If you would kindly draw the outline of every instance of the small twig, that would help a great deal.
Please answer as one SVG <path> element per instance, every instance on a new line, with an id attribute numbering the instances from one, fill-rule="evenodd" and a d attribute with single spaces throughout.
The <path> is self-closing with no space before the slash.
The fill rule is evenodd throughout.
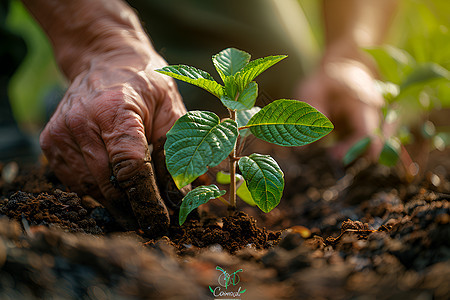
<path id="1" fill-rule="evenodd" d="M 366 229 L 346 229 L 341 231 L 340 235 L 335 238 L 330 236 L 323 242 L 325 246 L 330 245 L 335 246 L 340 239 L 341 239 L 344 234 L 351 232 L 356 233 L 360 235 L 359 238 L 365 238 L 368 234 L 376 232 L 387 232 L 391 230 L 390 226 L 385 225 L 381 225 L 378 229 L 374 230 Z"/>
<path id="2" fill-rule="evenodd" d="M 235 161 L 239 161 L 241 157 L 239 156 L 233 156 L 230 154 L 228 158 L 231 160 Z"/>

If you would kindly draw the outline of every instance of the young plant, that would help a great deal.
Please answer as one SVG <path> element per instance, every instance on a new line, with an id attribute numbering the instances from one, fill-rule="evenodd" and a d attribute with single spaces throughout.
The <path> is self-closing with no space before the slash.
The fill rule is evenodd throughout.
<path id="1" fill-rule="evenodd" d="M 428 139 L 435 148 L 442 149 L 449 145 L 449 134 L 434 125 L 428 117 L 433 109 L 450 108 L 450 71 L 445 68 L 443 64 L 429 60 L 419 61 L 412 55 L 405 50 L 390 46 L 384 46 L 365 50 L 375 59 L 383 77 L 383 81 L 375 81 L 375 85 L 385 98 L 385 104 L 382 110 L 383 116 L 379 125 L 377 135 L 383 143 L 378 162 L 383 165 L 391 167 L 396 165 L 400 161 L 409 175 L 415 176 L 417 167 L 407 152 L 405 146 L 414 140 L 414 129 L 418 127 L 421 135 L 420 139 Z M 373 141 L 371 137 L 365 137 L 352 146 L 344 157 L 344 164 L 349 164 L 363 154 Z M 390 138 L 384 137 L 382 133 L 385 126 L 396 126 L 396 130 Z"/>
<path id="2" fill-rule="evenodd" d="M 234 48 L 228 48 L 213 56 L 212 61 L 223 82 L 223 85 L 215 81 L 211 75 L 204 71 L 191 66 L 181 65 L 173 65 L 156 70 L 159 72 L 202 88 L 216 96 L 229 111 L 230 117 L 222 121 L 214 112 L 204 111 L 190 111 L 179 119 L 167 134 L 167 140 L 165 144 L 166 165 L 178 188 L 182 188 L 192 182 L 199 176 L 207 172 L 208 168 L 219 165 L 225 158 L 229 159 L 230 186 L 228 200 L 222 197 L 226 192 L 213 185 L 197 187 L 184 197 L 179 211 L 179 224 L 182 225 L 191 211 L 210 200 L 217 198 L 234 210 L 236 206 L 237 181 L 241 176 L 235 172 L 237 164 L 245 182 L 239 188 L 249 190 L 239 193 L 254 202 L 263 212 L 270 212 L 280 201 L 284 186 L 284 174 L 274 159 L 270 156 L 255 153 L 247 156 L 240 157 L 240 149 L 244 139 L 251 134 L 262 140 L 282 146 L 301 146 L 315 141 L 326 135 L 333 129 L 333 125 L 324 115 L 308 104 L 295 100 L 282 99 L 274 101 L 263 108 L 254 107 L 258 92 L 258 86 L 254 79 L 264 71 L 286 57 L 286 55 L 270 56 L 250 61 L 250 54 Z"/>
<path id="3" fill-rule="evenodd" d="M 378 137 L 385 142 L 380 157 L 380 163 L 389 166 L 395 166 L 398 162 L 399 167 L 405 169 L 403 173 L 415 176 L 420 175 L 420 164 L 424 165 L 432 147 L 442 151 L 450 145 L 450 130 L 446 119 L 434 117 L 440 109 L 450 109 L 450 62 L 449 58 L 450 48 L 450 33 L 447 13 L 450 1 L 410 1 L 398 11 L 396 18 L 396 25 L 390 29 L 391 40 L 396 46 L 386 45 L 365 50 L 376 60 L 382 81 L 375 82 L 385 97 L 385 105 L 383 109 L 383 118 L 377 131 Z M 373 141 L 369 138 L 365 138 L 357 143 L 348 153 L 345 162 L 349 163 L 358 157 Z M 390 133 L 394 135 L 388 138 L 384 137 L 382 130 L 385 124 L 391 128 Z M 446 116 L 441 111 L 438 115 Z M 397 129 L 392 133 L 392 127 Z"/>

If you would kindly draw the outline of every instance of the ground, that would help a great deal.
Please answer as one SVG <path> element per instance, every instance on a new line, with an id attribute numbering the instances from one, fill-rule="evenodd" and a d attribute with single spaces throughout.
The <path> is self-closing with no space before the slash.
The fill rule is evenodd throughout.
<path id="1" fill-rule="evenodd" d="M 241 212 L 232 217 L 220 218 L 228 214 L 217 202 L 202 209 L 181 227 L 173 225 L 168 235 L 158 239 L 151 239 L 138 232 L 122 232 L 102 206 L 90 197 L 69 192 L 52 174 L 45 165 L 37 164 L 30 167 L 20 167 L 17 177 L 14 163 L 1 165 L 2 177 L 0 184 L 0 299 L 7 299 L 245 299 L 448 299 L 450 295 L 450 165 L 447 159 L 449 152 L 433 151 L 415 179 L 404 176 L 401 167 L 391 168 L 370 164 L 363 159 L 346 168 L 328 158 L 326 152 L 316 147 L 274 150 L 265 143 L 257 146 L 259 152 L 273 155 L 285 172 L 286 188 L 280 205 L 267 215 L 241 202 L 239 206 Z"/>

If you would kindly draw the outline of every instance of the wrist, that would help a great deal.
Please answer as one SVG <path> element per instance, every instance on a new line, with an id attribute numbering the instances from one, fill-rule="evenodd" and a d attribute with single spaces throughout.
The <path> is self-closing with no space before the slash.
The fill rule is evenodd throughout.
<path id="1" fill-rule="evenodd" d="M 146 65 L 155 53 L 154 49 L 149 42 L 146 43 L 139 39 L 129 37 L 111 36 L 106 37 L 108 38 L 100 39 L 87 47 L 68 47 L 61 50 L 58 55 L 58 62 L 65 72 L 69 79 L 73 79 L 79 74 L 84 71 L 103 67 L 127 66 L 140 70 L 144 70 Z"/>
<path id="2" fill-rule="evenodd" d="M 55 45 L 55 55 L 58 63 L 68 78 L 72 80 L 79 74 L 85 70 L 89 70 L 99 64 L 122 65 L 128 65 L 131 67 L 143 67 L 143 65 L 155 52 L 144 32 L 138 31 L 125 27 L 113 26 L 109 28 L 105 27 L 92 34 L 89 39 L 83 38 L 74 38 L 69 42 L 59 46 Z"/>
<path id="3" fill-rule="evenodd" d="M 67 1 L 23 0 L 27 8 L 42 26 L 52 42 L 57 62 L 67 77 L 72 80 L 84 70 L 89 69 L 92 60 L 98 57 L 104 57 L 110 59 L 119 59 L 123 56 L 131 54 L 143 55 L 153 49 L 149 40 L 141 26 L 138 18 L 134 11 L 124 2 L 120 0 L 103 0 L 95 1 L 87 0 Z"/>
<path id="4" fill-rule="evenodd" d="M 360 68 L 364 68 L 370 74 L 375 77 L 378 73 L 375 61 L 365 52 L 361 49 L 357 43 L 351 38 L 343 38 L 332 43 L 327 45 L 321 62 L 322 66 L 325 66 L 331 63 L 336 63 L 343 62 L 352 63 L 356 66 L 357 64 Z"/>

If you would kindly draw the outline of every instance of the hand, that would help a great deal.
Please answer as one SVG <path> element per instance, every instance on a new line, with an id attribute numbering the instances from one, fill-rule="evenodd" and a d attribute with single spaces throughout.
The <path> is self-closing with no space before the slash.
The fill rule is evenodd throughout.
<path id="1" fill-rule="evenodd" d="M 338 141 L 330 150 L 331 155 L 337 159 L 342 159 L 351 146 L 360 139 L 367 136 L 375 137 L 368 152 L 370 158 L 375 160 L 381 149 L 381 142 L 375 135 L 380 124 L 381 114 L 381 108 L 384 102 L 382 95 L 375 88 L 373 82 L 373 69 L 368 67 L 370 63 L 362 54 L 344 55 L 339 51 L 330 51 L 322 58 L 322 63 L 316 72 L 299 86 L 298 92 L 300 100 L 308 102 L 328 117 L 335 124 L 335 132 L 338 136 Z"/>
<path id="2" fill-rule="evenodd" d="M 154 71 L 167 63 L 153 50 L 126 56 L 110 54 L 92 59 L 90 67 L 76 76 L 54 114 L 42 133 L 40 139 L 42 149 L 57 177 L 72 190 L 82 194 L 90 194 L 101 202 L 125 228 L 132 229 L 137 226 L 136 219 L 143 230 L 150 234 L 158 234 L 168 223 L 167 210 L 161 200 L 155 181 L 155 177 L 151 165 L 148 144 L 153 143 L 156 148 L 161 149 L 165 135 L 177 119 L 185 113 L 185 108 L 173 80 Z M 111 180 L 112 176 L 118 184 L 114 185 Z"/>

